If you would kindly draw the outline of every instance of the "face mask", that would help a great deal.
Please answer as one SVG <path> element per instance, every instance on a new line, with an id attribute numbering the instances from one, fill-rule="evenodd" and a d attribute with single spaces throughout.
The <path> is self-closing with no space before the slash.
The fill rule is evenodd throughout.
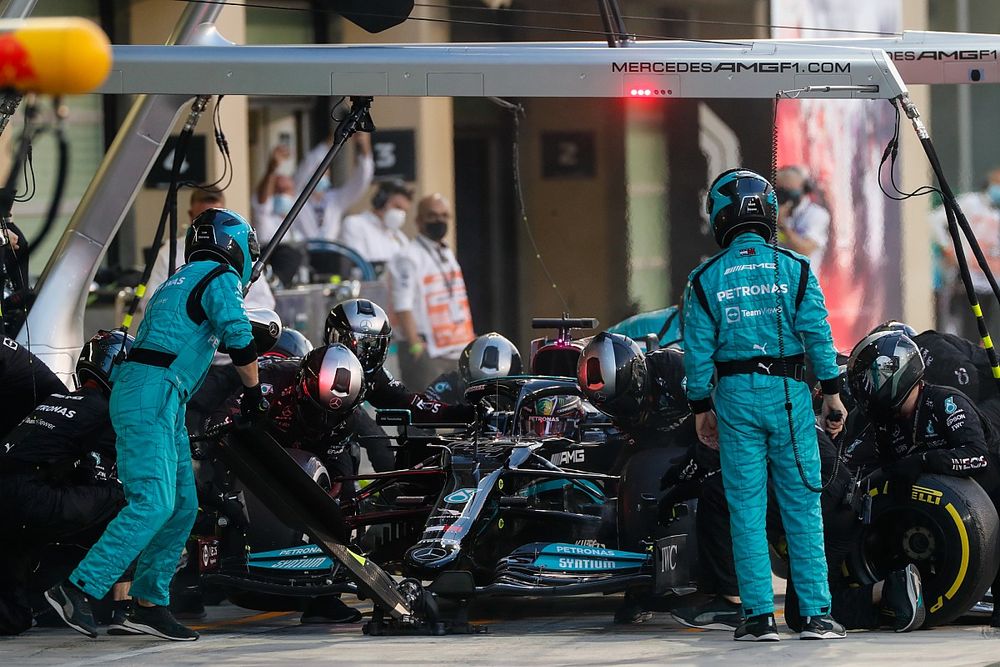
<path id="1" fill-rule="evenodd" d="M 273 214 L 284 217 L 290 210 L 294 203 L 294 199 L 290 195 L 284 194 L 275 194 L 273 197 Z"/>
<path id="2" fill-rule="evenodd" d="M 314 195 L 320 195 L 326 192 L 331 186 L 330 180 L 328 176 L 324 175 L 318 182 L 313 192 Z"/>
<path id="3" fill-rule="evenodd" d="M 991 201 L 994 206 L 1000 207 L 1000 184 L 989 184 L 987 192 L 989 197 Z"/>
<path id="4" fill-rule="evenodd" d="M 780 206 L 787 202 L 791 202 L 793 206 L 797 206 L 804 194 L 799 190 L 795 190 L 778 187 L 775 190 L 775 195 Z"/>
<path id="5" fill-rule="evenodd" d="M 425 222 L 423 234 L 428 238 L 434 241 L 441 241 L 446 236 L 448 229 L 448 223 L 435 221 L 426 223 Z"/>
<path id="6" fill-rule="evenodd" d="M 396 208 L 389 208 L 384 214 L 382 219 L 387 228 L 392 231 L 397 231 L 402 228 L 405 223 L 407 215 L 404 210 Z"/>

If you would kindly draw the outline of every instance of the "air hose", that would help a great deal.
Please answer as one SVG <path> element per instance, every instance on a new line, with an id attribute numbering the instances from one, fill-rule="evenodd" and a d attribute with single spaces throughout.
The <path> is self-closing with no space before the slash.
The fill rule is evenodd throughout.
<path id="1" fill-rule="evenodd" d="M 979 267 L 988 280 L 994 295 L 1000 306 L 1000 289 L 972 229 L 945 176 L 933 143 L 916 107 L 905 94 L 892 100 L 897 109 L 901 109 L 910 120 L 937 180 L 948 222 L 948 230 L 953 243 L 960 274 L 972 312 L 976 320 L 977 328 L 987 355 L 996 384 L 1000 389 L 1000 363 L 984 318 L 981 306 L 972 281 L 971 273 L 959 231 L 963 233 L 969 244 L 977 261 Z"/>
<path id="2" fill-rule="evenodd" d="M 779 358 L 782 365 L 782 375 L 784 399 L 784 407 L 787 418 L 790 441 L 796 466 L 802 482 L 807 489 L 815 493 L 821 493 L 837 478 L 842 457 L 842 451 L 838 451 L 830 478 L 824 482 L 821 473 L 820 486 L 816 487 L 808 480 L 803 466 L 796 436 L 788 373 L 788 362 L 785 351 L 783 312 L 783 293 L 777 288 L 780 284 L 777 214 L 777 206 L 771 213 L 771 243 L 775 276 L 773 292 L 775 296 L 775 316 L 777 331 Z M 771 184 L 775 184 L 777 173 L 777 153 L 778 145 L 777 108 L 781 95 L 775 97 L 772 108 L 771 162 Z"/>
<path id="3" fill-rule="evenodd" d="M 70 147 L 68 138 L 65 131 L 65 121 L 68 114 L 68 108 L 57 99 L 54 104 L 54 110 L 56 121 L 54 128 L 57 150 L 57 172 L 52 196 L 43 225 L 36 238 L 28 243 L 27 250 L 29 256 L 50 234 L 54 227 L 62 201 L 68 176 L 70 156 Z"/>

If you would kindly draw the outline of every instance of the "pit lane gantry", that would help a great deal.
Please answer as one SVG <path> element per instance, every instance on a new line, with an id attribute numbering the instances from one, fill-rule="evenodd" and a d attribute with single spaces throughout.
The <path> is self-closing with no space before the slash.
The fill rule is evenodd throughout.
<path id="1" fill-rule="evenodd" d="M 37 286 L 37 299 L 18 338 L 25 343 L 30 329 L 33 351 L 60 374 L 70 374 L 83 339 L 83 317 L 88 290 L 101 260 L 183 108 L 195 95 L 441 96 L 739 98 L 773 99 L 778 96 L 866 99 L 906 99 L 905 79 L 912 83 L 993 83 L 1000 81 L 999 36 L 973 34 L 909 32 L 895 38 L 808 40 L 744 40 L 712 43 L 675 41 L 644 42 L 615 50 L 600 42 L 554 42 L 550 43 L 297 46 L 242 46 L 226 40 L 213 25 L 223 6 L 193 2 L 187 6 L 171 38 L 164 46 L 114 45 L 112 71 L 98 93 L 139 95 L 66 229 Z M 18 9 L 26 17 L 35 2 L 20 0 Z"/>

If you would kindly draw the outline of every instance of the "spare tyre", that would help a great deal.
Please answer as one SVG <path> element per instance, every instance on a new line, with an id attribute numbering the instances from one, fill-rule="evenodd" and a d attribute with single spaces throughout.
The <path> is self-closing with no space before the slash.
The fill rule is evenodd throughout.
<path id="1" fill-rule="evenodd" d="M 924 628 L 949 623 L 965 613 L 982 598 L 996 574 L 1000 555 L 995 548 L 1000 532 L 1000 520 L 989 496 L 975 480 L 939 475 L 922 475 L 905 496 L 890 493 L 890 484 L 879 472 L 870 478 L 872 502 L 870 524 L 864 527 L 856 548 L 847 558 L 850 574 L 863 584 L 879 581 L 888 573 L 913 562 L 918 568 L 922 578 L 927 615 Z"/>

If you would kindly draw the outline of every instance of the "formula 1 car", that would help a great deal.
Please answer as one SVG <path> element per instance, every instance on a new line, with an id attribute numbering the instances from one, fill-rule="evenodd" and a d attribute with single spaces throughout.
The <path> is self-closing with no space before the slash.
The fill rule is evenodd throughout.
<path id="1" fill-rule="evenodd" d="M 348 524 L 363 533 L 362 542 L 369 556 L 387 568 L 409 577 L 433 581 L 445 573 L 468 572 L 476 585 L 469 595 L 565 595 L 620 592 L 634 587 L 689 592 L 694 533 L 690 513 L 695 504 L 678 506 L 677 519 L 664 528 L 657 525 L 658 482 L 673 455 L 682 451 L 645 451 L 628 458 L 621 475 L 606 474 L 616 460 L 625 458 L 624 440 L 597 410 L 585 408 L 572 433 L 541 436 L 526 431 L 525 413 L 533 406 L 563 397 L 581 398 L 576 382 L 565 378 L 527 376 L 483 381 L 469 386 L 465 397 L 487 415 L 478 430 L 454 436 L 402 437 L 403 451 L 412 457 L 421 451 L 434 452 L 403 470 L 361 477 L 368 483 L 353 501 L 342 506 Z M 407 415 L 384 410 L 379 419 L 408 428 Z"/>

